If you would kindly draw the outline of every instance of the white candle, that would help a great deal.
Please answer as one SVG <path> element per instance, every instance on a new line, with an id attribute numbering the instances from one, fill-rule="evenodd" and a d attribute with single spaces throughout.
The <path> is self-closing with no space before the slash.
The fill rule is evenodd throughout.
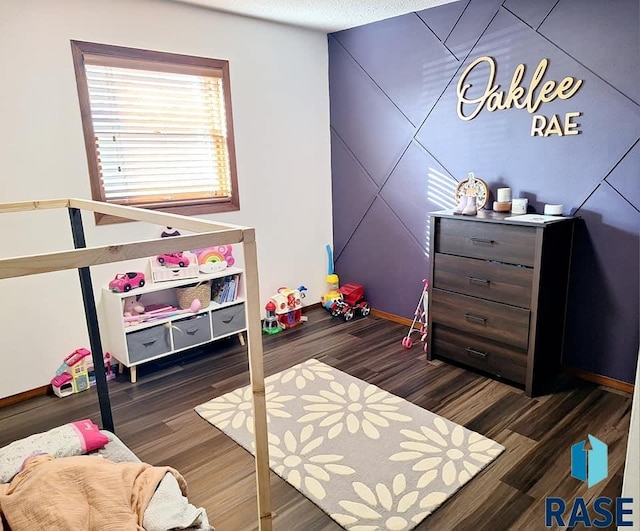
<path id="1" fill-rule="evenodd" d="M 497 201 L 500 202 L 507 202 L 511 201 L 511 189 L 509 188 L 498 188 L 497 191 Z"/>
<path id="2" fill-rule="evenodd" d="M 556 215 L 561 216 L 563 212 L 563 205 L 561 204 L 546 204 L 544 208 L 544 214 L 547 215 Z"/>
<path id="3" fill-rule="evenodd" d="M 515 214 L 526 214 L 527 210 L 528 202 L 528 198 L 514 198 L 512 201 L 512 208 L 511 212 Z"/>

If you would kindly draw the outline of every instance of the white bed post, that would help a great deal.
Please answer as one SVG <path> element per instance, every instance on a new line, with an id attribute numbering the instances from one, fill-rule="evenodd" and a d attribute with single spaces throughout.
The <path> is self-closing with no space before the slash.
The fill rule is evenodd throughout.
<path id="1" fill-rule="evenodd" d="M 247 319 L 248 351 L 250 375 L 252 388 L 254 431 L 256 450 L 255 464 L 256 472 L 259 521 L 259 530 L 264 531 L 271 531 L 272 525 L 268 444 L 263 358 L 263 352 L 259 287 L 257 263 L 257 253 L 254 229 L 246 229 L 243 233 L 243 247 L 246 272 Z"/>

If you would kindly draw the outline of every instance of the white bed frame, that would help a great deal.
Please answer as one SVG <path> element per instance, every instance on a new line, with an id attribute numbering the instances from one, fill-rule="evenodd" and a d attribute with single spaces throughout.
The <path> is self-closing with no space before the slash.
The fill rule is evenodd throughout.
<path id="1" fill-rule="evenodd" d="M 103 429 L 114 430 L 103 359 L 103 352 L 98 330 L 96 309 L 89 267 L 95 265 L 148 257 L 153 255 L 227 244 L 240 243 L 243 247 L 245 264 L 248 352 L 250 375 L 253 395 L 255 446 L 256 450 L 255 464 L 258 508 L 258 525 L 260 530 L 270 531 L 272 527 L 269 466 L 263 360 L 263 353 L 255 229 L 246 227 L 207 221 L 202 219 L 86 200 L 69 198 L 62 199 L 7 203 L 0 203 L 0 213 L 67 208 L 69 213 L 75 249 L 71 250 L 0 259 L 0 279 L 17 277 L 78 268 L 94 366 Z M 195 234 L 95 247 L 86 247 L 81 215 L 82 210 L 189 231 Z"/>

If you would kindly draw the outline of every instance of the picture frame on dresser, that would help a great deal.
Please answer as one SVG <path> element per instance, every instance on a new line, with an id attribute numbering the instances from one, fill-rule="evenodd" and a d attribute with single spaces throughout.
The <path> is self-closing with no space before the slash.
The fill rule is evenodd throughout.
<path id="1" fill-rule="evenodd" d="M 543 224 L 509 219 L 510 214 L 479 210 L 477 216 L 459 216 L 450 211 L 430 212 L 430 247 L 432 251 L 429 276 L 430 294 L 429 298 L 427 358 L 454 362 L 502 379 L 523 388 L 527 396 L 533 397 L 548 391 L 561 364 L 575 218 L 562 216 Z"/>

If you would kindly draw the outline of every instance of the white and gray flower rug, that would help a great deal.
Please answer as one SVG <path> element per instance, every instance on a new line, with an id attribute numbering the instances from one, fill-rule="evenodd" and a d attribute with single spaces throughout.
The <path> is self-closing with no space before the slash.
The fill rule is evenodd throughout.
<path id="1" fill-rule="evenodd" d="M 344 528 L 351 530 L 411 530 L 503 452 L 504 447 L 494 441 L 421 408 L 403 399 L 316 360 L 312 359 L 265 379 L 271 469 L 316 504 Z M 254 449 L 251 388 L 247 386 L 214 399 L 195 408 L 196 412 L 252 453 Z"/>

